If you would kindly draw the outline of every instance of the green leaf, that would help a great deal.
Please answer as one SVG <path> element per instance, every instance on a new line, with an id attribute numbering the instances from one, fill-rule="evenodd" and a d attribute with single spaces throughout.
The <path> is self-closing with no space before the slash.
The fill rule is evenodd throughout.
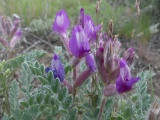
<path id="1" fill-rule="evenodd" d="M 35 61 L 34 66 L 34 67 L 39 68 L 40 65 L 38 61 Z"/>
<path id="2" fill-rule="evenodd" d="M 25 101 L 20 101 L 20 104 L 25 107 L 27 107 L 25 108 L 29 107 L 29 103 Z"/>
<path id="3" fill-rule="evenodd" d="M 35 100 L 34 96 L 31 96 L 28 101 L 30 105 L 33 105 L 34 104 L 34 100 Z"/>
<path id="4" fill-rule="evenodd" d="M 51 97 L 51 105 L 54 106 L 55 104 L 55 98 L 53 97 Z"/>
<path id="5" fill-rule="evenodd" d="M 45 73 L 45 68 L 44 64 L 40 66 L 40 70 L 42 73 L 43 76 Z"/>
<path id="6" fill-rule="evenodd" d="M 42 73 L 39 68 L 34 68 L 34 70 L 37 76 L 43 76 Z"/>
<path id="7" fill-rule="evenodd" d="M 5 75 L 4 77 L 3 73 L 0 73 L 0 82 L 5 79 Z"/>
<path id="8" fill-rule="evenodd" d="M 53 78 L 53 72 L 51 71 L 50 70 L 47 74 L 47 79 L 50 84 L 52 80 L 53 81 L 54 76 Z"/>
<path id="9" fill-rule="evenodd" d="M 49 104 L 51 99 L 50 96 L 50 94 L 46 94 L 48 95 L 45 95 L 45 99 L 44 100 L 46 104 Z"/>
<path id="10" fill-rule="evenodd" d="M 69 95 L 65 100 L 63 103 L 63 107 L 66 109 L 70 109 L 69 108 L 71 105 L 73 101 L 73 99 L 72 95 Z"/>
<path id="11" fill-rule="evenodd" d="M 64 98 L 65 100 L 68 94 L 68 89 L 65 87 L 64 87 L 61 89 L 60 90 L 58 93 L 58 98 L 60 101 L 64 101 Z"/>
<path id="12" fill-rule="evenodd" d="M 60 90 L 61 86 L 61 84 L 59 80 L 60 79 L 56 79 L 54 80 L 53 80 L 51 84 L 51 88 L 54 93 L 56 93 Z"/>
<path id="13" fill-rule="evenodd" d="M 66 66 L 65 69 L 65 75 L 67 75 L 71 70 L 72 72 L 72 66 L 70 64 Z"/>
<path id="14" fill-rule="evenodd" d="M 14 111 L 18 109 L 19 107 L 18 97 L 19 91 L 19 86 L 17 81 L 15 80 L 14 79 L 11 83 L 9 93 L 10 101 L 9 99 L 10 103 L 10 107 L 12 111 Z"/>
<path id="15" fill-rule="evenodd" d="M 11 64 L 12 68 L 17 68 L 19 66 L 17 62 L 15 60 L 11 60 L 13 61 L 10 61 L 10 66 Z"/>
<path id="16" fill-rule="evenodd" d="M 72 108 L 70 112 L 69 111 L 68 120 L 76 120 L 77 115 L 78 111 L 77 107 L 73 107 L 75 108 Z"/>
<path id="17" fill-rule="evenodd" d="M 43 101 L 44 95 L 42 93 L 38 93 L 40 94 L 37 94 L 36 99 L 37 103 L 39 103 L 39 104 Z"/>
<path id="18" fill-rule="evenodd" d="M 30 65 L 29 68 L 30 66 L 31 72 L 35 75 L 36 75 L 35 68 L 34 67 Z"/>
<path id="19" fill-rule="evenodd" d="M 48 81 L 44 78 L 40 76 L 38 76 L 38 78 L 41 82 L 43 85 L 48 84 Z"/>

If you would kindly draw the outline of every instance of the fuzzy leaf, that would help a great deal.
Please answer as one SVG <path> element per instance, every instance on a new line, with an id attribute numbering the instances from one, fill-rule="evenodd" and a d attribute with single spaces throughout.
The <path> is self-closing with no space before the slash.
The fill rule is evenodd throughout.
<path id="1" fill-rule="evenodd" d="M 38 78 L 41 82 L 43 85 L 48 84 L 48 81 L 44 78 L 40 76 L 38 76 Z"/>
<path id="2" fill-rule="evenodd" d="M 27 107 L 25 108 L 29 107 L 29 103 L 25 101 L 20 101 L 20 104 L 25 107 Z"/>
<path id="3" fill-rule="evenodd" d="M 65 100 L 63 103 L 63 107 L 66 109 L 70 109 L 69 108 L 71 105 L 73 101 L 73 99 L 72 95 L 69 95 Z"/>
<path id="4" fill-rule="evenodd" d="M 58 93 L 58 98 L 60 101 L 64 101 L 64 98 L 65 100 L 68 94 L 68 89 L 65 87 L 63 87 L 63 89 L 62 87 Z"/>
<path id="5" fill-rule="evenodd" d="M 72 108 L 70 112 L 69 111 L 68 120 L 76 120 L 77 115 L 78 111 L 77 107 L 73 107 L 75 108 Z"/>
<path id="6" fill-rule="evenodd" d="M 53 80 L 53 82 L 51 84 L 51 88 L 54 93 L 56 93 L 60 90 L 61 86 L 61 84 L 59 80 L 60 79 L 55 79 L 57 80 Z"/>

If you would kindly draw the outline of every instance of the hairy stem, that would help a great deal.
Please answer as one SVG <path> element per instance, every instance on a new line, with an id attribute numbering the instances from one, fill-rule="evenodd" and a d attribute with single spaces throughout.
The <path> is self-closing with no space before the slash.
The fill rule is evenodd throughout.
<path id="1" fill-rule="evenodd" d="M 103 110 L 106 102 L 106 98 L 107 97 L 103 98 L 102 103 L 100 108 L 99 117 L 98 115 L 98 120 L 102 120 L 102 116 Z"/>

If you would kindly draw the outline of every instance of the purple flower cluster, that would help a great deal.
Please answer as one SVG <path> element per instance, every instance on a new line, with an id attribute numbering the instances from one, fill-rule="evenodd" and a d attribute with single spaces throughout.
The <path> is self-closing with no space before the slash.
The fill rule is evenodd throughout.
<path id="1" fill-rule="evenodd" d="M 101 39 L 99 42 L 99 46 L 96 52 L 96 56 L 95 54 L 97 68 L 101 78 L 105 85 L 104 91 L 103 92 L 105 96 L 109 96 L 118 93 L 124 93 L 130 91 L 132 88 L 133 84 L 140 80 L 139 78 L 133 78 L 131 75 L 130 65 L 132 65 L 134 57 L 134 54 L 135 52 L 133 48 L 130 48 L 126 51 L 124 53 L 122 57 L 120 57 L 120 53 L 121 45 L 120 41 L 115 37 L 114 39 L 110 38 L 104 34 L 101 33 Z"/>
<path id="2" fill-rule="evenodd" d="M 120 41 L 115 37 L 114 39 L 109 37 L 105 34 L 101 32 L 101 25 L 99 25 L 95 26 L 91 16 L 88 15 L 84 13 L 84 9 L 82 8 L 81 8 L 79 17 L 79 21 L 77 25 L 74 26 L 71 33 L 71 37 L 68 36 L 67 31 L 70 25 L 70 21 L 67 14 L 64 10 L 57 12 L 52 28 L 54 32 L 60 36 L 63 43 L 70 56 L 72 59 L 72 65 L 74 70 L 78 69 L 78 64 L 84 57 L 87 67 L 87 69 L 85 70 L 80 74 L 74 78 L 74 83 L 73 88 L 70 83 L 65 80 L 65 74 L 63 66 L 58 55 L 55 54 L 52 61 L 50 70 L 53 72 L 55 78 L 59 78 L 59 79 L 62 83 L 62 85 L 67 86 L 70 92 L 77 87 L 83 84 L 86 79 L 91 75 L 97 71 L 99 74 L 101 79 L 105 85 L 105 87 L 103 93 L 105 96 L 109 96 L 114 94 L 117 93 L 122 93 L 127 92 L 131 90 L 134 83 L 135 83 L 140 79 L 138 78 L 133 78 L 131 75 L 130 65 L 133 63 L 134 53 L 134 49 L 130 48 L 125 52 L 124 53 L 122 57 L 120 57 L 119 52 L 120 54 L 121 45 Z M 97 49 L 92 47 L 96 44 L 97 48 Z M 95 53 L 93 52 L 96 51 Z"/>
<path id="3" fill-rule="evenodd" d="M 17 43 L 19 42 L 22 35 L 22 32 L 20 28 L 21 24 L 20 26 L 20 20 L 19 16 L 15 15 L 13 15 L 12 20 L 8 17 L 6 17 L 0 16 L 0 34 L 1 32 L 0 37 L 0 41 L 5 47 L 10 48 L 14 48 Z"/>

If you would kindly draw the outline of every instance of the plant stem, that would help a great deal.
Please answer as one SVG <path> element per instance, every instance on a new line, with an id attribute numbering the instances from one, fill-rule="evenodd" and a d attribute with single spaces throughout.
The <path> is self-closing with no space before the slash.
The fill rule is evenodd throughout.
<path id="1" fill-rule="evenodd" d="M 106 102 L 106 98 L 107 97 L 103 98 L 102 103 L 100 108 L 99 117 L 98 115 L 98 120 L 102 120 L 102 116 L 103 110 Z"/>
<path id="2" fill-rule="evenodd" d="M 73 79 L 75 82 L 76 78 L 76 67 L 74 67 L 73 70 Z"/>

